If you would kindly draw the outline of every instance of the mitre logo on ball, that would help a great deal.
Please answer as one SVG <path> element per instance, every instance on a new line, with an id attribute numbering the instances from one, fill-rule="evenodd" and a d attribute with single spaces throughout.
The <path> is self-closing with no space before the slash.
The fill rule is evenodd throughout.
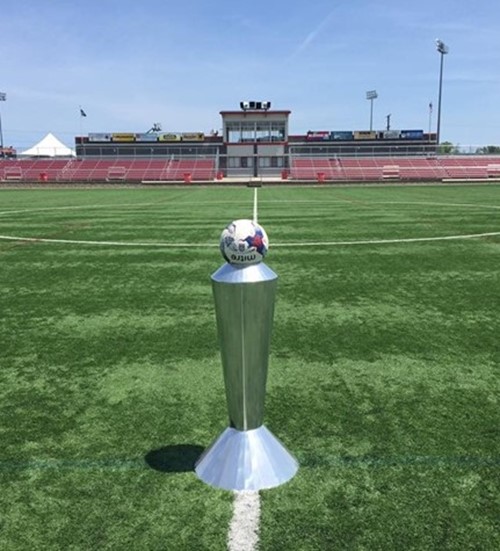
<path id="1" fill-rule="evenodd" d="M 222 231 L 220 242 L 220 248 L 222 255 L 227 262 L 231 264 L 242 265 L 256 264 L 262 261 L 268 250 L 269 244 L 267 235 L 264 229 L 257 223 L 247 219 L 240 219 L 232 222 Z"/>

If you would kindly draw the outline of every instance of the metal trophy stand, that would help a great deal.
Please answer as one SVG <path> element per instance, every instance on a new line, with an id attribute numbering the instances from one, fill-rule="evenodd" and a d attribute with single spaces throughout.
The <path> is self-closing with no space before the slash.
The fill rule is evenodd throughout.
<path id="1" fill-rule="evenodd" d="M 264 262 L 248 265 L 224 264 L 211 276 L 222 361 L 230 426 L 207 448 L 198 461 L 195 469 L 199 478 L 210 485 L 228 490 L 258 490 L 282 485 L 294 476 L 298 468 L 298 462 L 283 445 L 263 424 L 265 392 L 277 280 L 277 276 Z M 256 193 L 255 189 L 254 218 L 256 223 Z"/>

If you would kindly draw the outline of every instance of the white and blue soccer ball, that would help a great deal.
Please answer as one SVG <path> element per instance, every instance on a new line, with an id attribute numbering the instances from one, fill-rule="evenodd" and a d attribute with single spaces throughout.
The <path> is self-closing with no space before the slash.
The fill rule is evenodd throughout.
<path id="1" fill-rule="evenodd" d="M 223 230 L 220 240 L 220 249 L 223 257 L 228 263 L 238 265 L 249 265 L 258 263 L 262 261 L 268 250 L 269 244 L 268 237 L 264 229 L 257 223 L 247 219 L 240 219 L 232 222 Z"/>

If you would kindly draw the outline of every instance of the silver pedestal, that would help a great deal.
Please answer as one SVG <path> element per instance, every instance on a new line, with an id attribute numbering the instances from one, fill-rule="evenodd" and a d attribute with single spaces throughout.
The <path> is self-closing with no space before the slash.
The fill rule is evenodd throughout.
<path id="1" fill-rule="evenodd" d="M 196 473 L 206 483 L 228 490 L 259 490 L 280 485 L 292 478 L 298 469 L 298 463 L 283 445 L 263 424 L 265 392 L 277 280 L 277 275 L 263 263 L 240 267 L 226 263 L 211 276 L 216 310 L 218 333 L 221 351 L 230 428 L 226 429 L 202 455 L 196 465 Z"/>
<path id="2" fill-rule="evenodd" d="M 211 446 L 203 454 L 196 467 L 196 473 L 205 482 L 211 485 L 228 490 L 258 490 L 275 487 L 286 482 L 294 476 L 298 468 L 297 462 L 278 439 L 264 425 L 256 429 L 245 431 L 241 431 L 228 427 Z"/>

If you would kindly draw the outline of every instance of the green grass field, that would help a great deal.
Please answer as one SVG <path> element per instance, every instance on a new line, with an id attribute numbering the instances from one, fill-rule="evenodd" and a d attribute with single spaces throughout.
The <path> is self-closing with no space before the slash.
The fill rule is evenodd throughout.
<path id="1" fill-rule="evenodd" d="M 262 188 L 258 215 L 272 242 L 267 264 L 280 275 L 266 403 L 266 424 L 300 460 L 300 471 L 290 483 L 261 493 L 260 551 L 359 550 L 500 550 L 500 235 L 433 241 L 395 241 L 500 232 L 500 186 L 477 186 Z M 209 275 L 223 262 L 217 247 L 220 231 L 230 220 L 252 215 L 251 189 L 0 190 L 0 235 L 59 240 L 63 242 L 0 240 L 0 550 L 225 550 L 234 495 L 202 484 L 193 472 L 194 460 L 228 424 Z M 128 246 L 73 243 L 63 241 L 118 242 Z M 394 240 L 390 243 L 334 244 L 374 240 Z M 200 244 L 193 248 L 167 244 Z"/>

